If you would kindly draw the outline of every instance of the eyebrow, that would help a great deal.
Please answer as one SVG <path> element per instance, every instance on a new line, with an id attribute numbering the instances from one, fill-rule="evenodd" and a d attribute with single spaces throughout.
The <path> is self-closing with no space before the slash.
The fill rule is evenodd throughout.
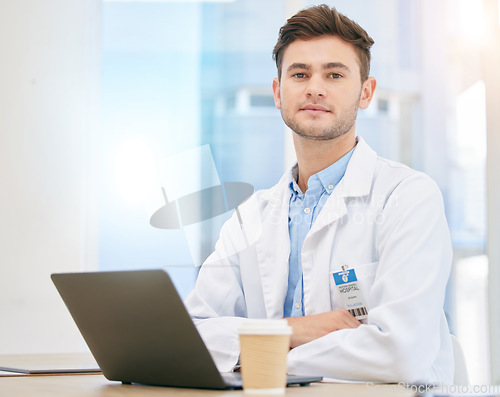
<path id="1" fill-rule="evenodd" d="M 340 62 L 330 62 L 322 65 L 322 68 L 326 70 L 327 69 L 343 69 L 347 71 L 350 71 L 349 67 L 346 65 Z M 310 70 L 311 69 L 311 65 L 303 63 L 293 63 L 287 68 L 287 72 L 298 69 Z"/>

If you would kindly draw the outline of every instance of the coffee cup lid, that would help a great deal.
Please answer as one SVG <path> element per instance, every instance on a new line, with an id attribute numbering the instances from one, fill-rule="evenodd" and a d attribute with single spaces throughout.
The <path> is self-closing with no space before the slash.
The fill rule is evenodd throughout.
<path id="1" fill-rule="evenodd" d="M 287 319 L 246 319 L 242 324 L 239 330 L 239 334 L 247 334 L 278 335 L 288 335 L 292 333 L 292 328 L 288 324 Z"/>

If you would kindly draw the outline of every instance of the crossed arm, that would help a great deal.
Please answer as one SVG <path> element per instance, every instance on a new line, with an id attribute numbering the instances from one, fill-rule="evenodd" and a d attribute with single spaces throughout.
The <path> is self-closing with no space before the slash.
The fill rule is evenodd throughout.
<path id="1" fill-rule="evenodd" d="M 287 318 L 289 324 L 292 328 L 292 335 L 290 345 L 291 349 L 299 346 L 338 330 L 350 328 L 357 328 L 361 323 L 346 310 L 342 309 L 343 310 L 335 310 L 323 313 L 300 317 Z"/>

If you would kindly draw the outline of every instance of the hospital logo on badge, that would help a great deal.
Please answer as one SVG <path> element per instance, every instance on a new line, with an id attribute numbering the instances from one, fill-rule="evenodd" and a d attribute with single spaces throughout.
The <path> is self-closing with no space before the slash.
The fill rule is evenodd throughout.
<path id="1" fill-rule="evenodd" d="M 350 269 L 346 266 L 342 266 L 342 271 L 332 273 L 334 281 L 337 287 L 344 304 L 344 306 L 357 320 L 367 319 L 368 312 L 363 297 L 362 292 L 359 286 L 355 271 L 354 269 Z"/>

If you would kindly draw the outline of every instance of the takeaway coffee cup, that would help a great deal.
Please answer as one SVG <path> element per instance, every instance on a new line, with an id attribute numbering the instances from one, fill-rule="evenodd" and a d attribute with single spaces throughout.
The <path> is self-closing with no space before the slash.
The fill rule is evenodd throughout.
<path id="1" fill-rule="evenodd" d="M 286 386 L 287 366 L 287 355 L 289 351 L 290 341 L 292 330 L 286 319 L 249 319 L 244 321 L 239 331 L 240 345 L 241 349 L 240 360 L 244 393 L 257 394 L 284 394 Z"/>

